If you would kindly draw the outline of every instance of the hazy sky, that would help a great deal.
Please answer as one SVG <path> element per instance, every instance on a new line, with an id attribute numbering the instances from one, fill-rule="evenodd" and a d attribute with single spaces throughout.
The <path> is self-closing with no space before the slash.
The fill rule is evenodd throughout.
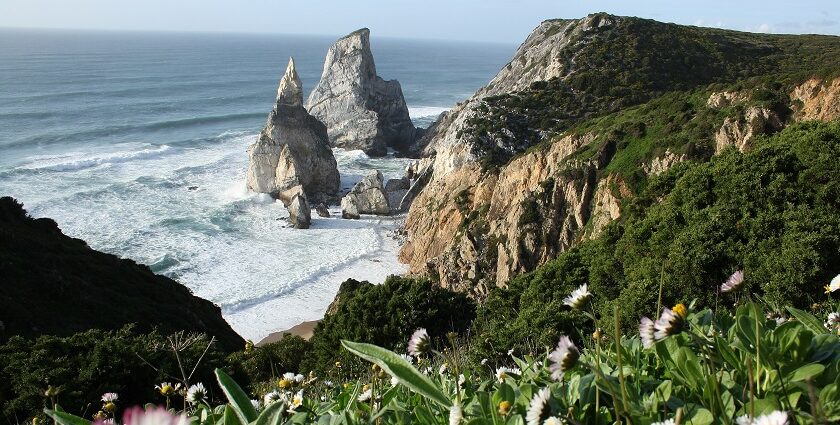
<path id="1" fill-rule="evenodd" d="M 281 0 L 0 0 L 0 27 L 17 27 L 238 32 L 341 35 L 364 26 L 371 28 L 373 36 L 467 40 L 519 43 L 542 20 L 550 18 L 577 18 L 593 12 L 604 11 L 616 14 L 637 16 L 677 23 L 763 32 L 840 34 L 840 0 L 707 0 L 703 1 L 655 0 L 592 0 L 588 1 L 540 0 L 521 1 L 511 0 Z"/>

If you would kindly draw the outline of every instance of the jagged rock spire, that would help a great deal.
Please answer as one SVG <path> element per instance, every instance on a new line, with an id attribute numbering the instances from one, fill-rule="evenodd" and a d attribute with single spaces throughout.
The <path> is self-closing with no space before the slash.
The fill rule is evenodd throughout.
<path id="1" fill-rule="evenodd" d="M 277 93 L 277 103 L 290 106 L 302 106 L 303 102 L 303 95 L 302 84 L 296 71 L 295 65 L 293 57 L 290 57 L 285 73 L 280 82 Z"/>

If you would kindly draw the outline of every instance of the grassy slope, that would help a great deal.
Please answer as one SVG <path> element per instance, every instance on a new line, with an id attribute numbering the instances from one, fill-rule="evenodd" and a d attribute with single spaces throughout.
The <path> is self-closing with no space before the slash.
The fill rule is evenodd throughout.
<path id="1" fill-rule="evenodd" d="M 143 265 L 90 249 L 83 241 L 63 235 L 54 221 L 47 219 L 34 219 L 27 217 L 21 205 L 11 198 L 0 197 L 0 317 L 5 329 L 0 336 L 0 340 L 16 335 L 32 337 L 44 334 L 67 335 L 93 328 L 104 329 L 118 329 L 129 323 L 138 323 L 138 330 L 149 330 L 156 327 L 165 332 L 184 330 L 201 332 L 216 336 L 222 345 L 230 350 L 241 348 L 244 342 L 222 318 L 220 309 L 210 302 L 194 296 L 186 287 L 168 278 L 156 275 Z"/>

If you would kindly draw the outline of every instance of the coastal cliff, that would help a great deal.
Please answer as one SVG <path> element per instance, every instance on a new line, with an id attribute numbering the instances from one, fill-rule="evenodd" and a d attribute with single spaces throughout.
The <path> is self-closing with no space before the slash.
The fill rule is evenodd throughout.
<path id="1" fill-rule="evenodd" d="M 840 38 L 823 36 L 773 36 L 682 26 L 597 13 L 579 20 L 547 20 L 538 26 L 491 82 L 466 101 L 441 116 L 414 147 L 428 158 L 429 181 L 412 203 L 404 226 L 408 236 L 400 254 L 412 274 L 434 277 L 442 286 L 484 297 L 494 286 L 504 286 L 513 276 L 532 270 L 583 240 L 594 238 L 612 221 L 620 218 L 623 204 L 646 186 L 648 180 L 685 161 L 705 161 L 730 147 L 748 151 L 758 136 L 775 133 L 795 121 L 837 119 L 837 67 L 826 52 L 838 50 Z M 827 69 L 825 77 L 814 77 L 814 70 Z"/>

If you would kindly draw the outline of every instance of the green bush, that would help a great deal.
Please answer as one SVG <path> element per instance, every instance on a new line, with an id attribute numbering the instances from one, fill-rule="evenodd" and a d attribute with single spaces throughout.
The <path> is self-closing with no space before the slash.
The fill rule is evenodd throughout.
<path id="1" fill-rule="evenodd" d="M 92 330 L 67 337 L 43 336 L 33 339 L 14 337 L 0 347 L 0 407 L 5 418 L 23 420 L 41 412 L 51 401 L 45 397 L 45 391 L 51 386 L 61 390 L 55 399 L 69 412 L 90 418 L 99 408 L 101 395 L 106 392 L 119 392 L 122 406 L 140 405 L 148 402 L 165 403 L 164 399 L 155 391 L 154 386 L 163 381 L 175 382 L 181 375 L 175 356 L 168 350 L 166 337 L 154 332 L 146 334 L 137 333 L 130 326 L 117 331 Z M 212 345 L 200 363 L 192 382 L 213 383 L 212 371 L 223 364 L 225 353 Z M 182 361 L 189 369 L 197 363 L 209 341 L 206 337 L 201 336 L 178 353 Z"/>
<path id="2" fill-rule="evenodd" d="M 345 339 L 371 343 L 404 352 L 408 338 L 415 329 L 425 327 L 433 338 L 443 341 L 448 332 L 464 333 L 475 316 L 475 304 L 464 295 L 440 287 L 427 280 L 390 276 L 381 286 L 350 279 L 343 283 L 336 299 L 337 306 L 317 325 L 312 340 L 313 352 L 301 364 L 302 371 L 313 370 L 321 374 L 329 370 L 336 361 L 341 361 L 344 373 L 360 366 L 355 357 L 340 349 L 340 340 Z"/>
<path id="3" fill-rule="evenodd" d="M 258 347 L 250 347 L 243 351 L 232 353 L 227 359 L 229 373 L 241 384 L 255 392 L 259 388 L 264 387 L 267 382 L 275 380 L 287 372 L 299 372 L 301 363 L 311 352 L 312 344 L 300 337 L 286 334 L 281 340 Z"/>

